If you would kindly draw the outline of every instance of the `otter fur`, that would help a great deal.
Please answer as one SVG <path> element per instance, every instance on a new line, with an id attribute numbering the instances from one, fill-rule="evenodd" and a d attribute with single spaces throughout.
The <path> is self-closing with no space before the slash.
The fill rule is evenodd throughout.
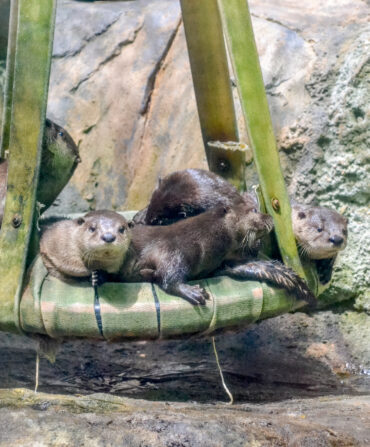
<path id="1" fill-rule="evenodd" d="M 69 180 L 78 164 L 81 161 L 78 148 L 69 134 L 65 129 L 48 119 L 46 119 L 42 148 L 42 156 L 40 168 L 40 176 L 36 196 L 37 200 L 42 206 L 42 211 L 45 211 L 54 201 Z M 2 223 L 7 189 L 7 184 L 8 160 L 0 160 L 0 228 Z"/>
<path id="2" fill-rule="evenodd" d="M 129 247 L 131 238 L 127 220 L 116 212 L 107 210 L 88 212 L 85 216 L 71 220 L 66 219 L 58 221 L 44 229 L 40 242 L 40 253 L 45 266 L 51 275 L 63 280 L 69 281 L 78 278 L 90 277 L 93 271 L 99 271 L 113 274 L 118 272 L 123 262 Z"/>
<path id="3" fill-rule="evenodd" d="M 310 259 L 318 260 L 332 258 L 337 255 L 338 251 L 342 250 L 346 247 L 348 230 L 347 229 L 347 219 L 335 211 L 324 207 L 292 204 L 292 220 L 294 233 L 302 254 Z"/>
<path id="4" fill-rule="evenodd" d="M 179 296 L 194 304 L 204 304 L 208 298 L 207 292 L 199 286 L 186 284 L 188 280 L 205 277 L 218 270 L 218 273 L 242 279 L 256 278 L 255 271 L 259 272 L 259 279 L 266 280 L 291 292 L 297 293 L 297 283 L 301 286 L 298 291 L 299 298 L 314 304 L 315 299 L 303 281 L 291 270 L 282 266 L 283 271 L 278 279 L 271 272 L 275 270 L 272 262 L 258 261 L 248 264 L 247 260 L 256 256 L 260 245 L 260 240 L 272 229 L 273 223 L 269 215 L 258 212 L 253 201 L 242 200 L 229 206 L 218 205 L 200 214 L 166 226 L 153 226 L 137 225 L 132 228 L 132 238 L 130 248 L 120 271 L 120 280 L 127 282 L 147 281 L 155 283 L 168 293 Z"/>
<path id="5" fill-rule="evenodd" d="M 151 197 L 148 207 L 138 213 L 134 217 L 133 222 L 148 225 L 166 225 L 189 216 L 198 214 L 217 205 L 229 206 L 236 201 L 243 200 L 235 187 L 222 178 L 211 172 L 199 169 L 188 169 L 175 172 L 160 180 L 158 185 Z M 302 205 L 292 202 L 292 218 L 294 234 L 303 254 L 310 259 L 325 259 L 334 257 L 341 250 L 345 248 L 347 236 L 347 222 L 345 218 L 335 211 L 324 207 L 317 207 L 306 205 Z M 249 200 L 253 197 L 249 192 L 242 195 Z"/>

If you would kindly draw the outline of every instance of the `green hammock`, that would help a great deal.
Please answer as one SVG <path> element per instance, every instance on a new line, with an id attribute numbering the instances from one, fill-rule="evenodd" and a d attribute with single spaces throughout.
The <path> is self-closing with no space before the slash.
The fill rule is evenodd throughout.
<path id="1" fill-rule="evenodd" d="M 114 340 L 127 340 L 167 338 L 214 332 L 217 330 L 244 327 L 257 321 L 293 310 L 300 305 L 295 298 L 284 291 L 256 281 L 239 281 L 226 277 L 210 278 L 197 282 L 207 290 L 211 298 L 206 306 L 194 306 L 181 298 L 167 294 L 158 287 L 149 283 L 106 283 L 99 287 L 99 297 L 103 337 L 100 333 L 94 309 L 94 289 L 88 281 L 83 281 L 76 284 L 68 284 L 49 275 L 39 256 L 30 270 L 30 279 L 22 297 L 20 309 L 21 328 L 28 333 L 46 334 L 53 338 L 80 337 Z"/>

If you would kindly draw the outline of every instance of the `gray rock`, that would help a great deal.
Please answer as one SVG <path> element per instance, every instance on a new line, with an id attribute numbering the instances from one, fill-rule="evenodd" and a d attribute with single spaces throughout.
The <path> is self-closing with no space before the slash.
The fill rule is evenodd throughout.
<path id="1" fill-rule="evenodd" d="M 81 397 L 36 394 L 20 389 L 12 391 L 0 390 L 0 446 L 58 446 L 67 445 L 71 447 L 84 445 L 101 446 L 153 447 L 162 446 L 172 447 L 261 446 L 366 446 L 370 443 L 369 408 L 369 397 L 349 397 L 287 401 L 276 404 L 227 406 L 220 404 L 216 405 L 152 403 L 97 394 Z"/>

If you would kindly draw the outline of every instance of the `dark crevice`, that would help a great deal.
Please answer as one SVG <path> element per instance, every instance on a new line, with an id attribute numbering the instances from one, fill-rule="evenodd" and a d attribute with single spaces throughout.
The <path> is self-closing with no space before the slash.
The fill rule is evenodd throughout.
<path id="1" fill-rule="evenodd" d="M 133 36 L 129 37 L 121 42 L 117 44 L 113 52 L 97 66 L 97 68 L 92 71 L 85 77 L 78 82 L 75 86 L 70 89 L 70 92 L 73 93 L 77 91 L 81 84 L 82 84 L 91 78 L 94 74 L 100 70 L 100 68 L 121 54 L 122 47 L 131 44 L 135 41 L 137 36 L 139 32 L 142 28 L 143 24 L 140 24 L 134 31 Z"/>
<path id="2" fill-rule="evenodd" d="M 263 20 L 276 24 L 291 32 L 298 34 L 301 30 L 294 28 L 290 28 L 285 24 L 277 20 L 270 17 L 264 17 L 251 13 L 251 16 Z M 303 37 L 302 40 L 304 40 Z"/>
<path id="3" fill-rule="evenodd" d="M 163 52 L 154 67 L 150 75 L 149 75 L 140 112 L 141 116 L 142 115 L 146 114 L 149 109 L 156 78 L 160 70 L 163 65 L 168 54 L 171 48 L 180 26 L 182 22 L 181 18 L 174 30 L 170 36 L 166 46 Z"/>
<path id="4" fill-rule="evenodd" d="M 53 55 L 53 58 L 56 59 L 66 58 L 73 57 L 81 53 L 81 52 L 86 46 L 86 45 L 94 40 L 98 37 L 105 33 L 120 19 L 121 15 L 119 15 L 119 16 L 109 23 L 102 29 L 91 36 L 87 38 L 83 41 L 81 46 L 76 50 L 71 52 L 69 51 L 64 52 L 64 53 Z"/>

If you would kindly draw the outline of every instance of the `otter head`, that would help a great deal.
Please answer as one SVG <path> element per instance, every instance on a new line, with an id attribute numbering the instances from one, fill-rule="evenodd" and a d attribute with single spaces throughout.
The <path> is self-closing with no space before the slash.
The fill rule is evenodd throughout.
<path id="1" fill-rule="evenodd" d="M 317 207 L 294 204 L 292 207 L 292 214 L 293 230 L 300 249 L 301 253 L 311 259 L 326 259 L 334 257 L 339 251 L 345 248 L 347 241 L 347 219 L 335 211 L 324 207 Z"/>
<path id="2" fill-rule="evenodd" d="M 89 270 L 103 270 L 109 273 L 117 273 L 123 262 L 131 240 L 131 235 L 128 223 L 124 217 L 114 211 L 104 210 L 88 212 L 84 217 L 78 218 L 74 220 L 76 226 L 79 230 L 77 241 L 83 261 L 86 266 Z"/>
<path id="3" fill-rule="evenodd" d="M 244 194 L 242 202 L 238 200 L 233 206 L 230 207 L 228 220 L 229 219 L 231 228 L 235 228 L 236 241 L 238 248 L 242 250 L 243 254 L 247 254 L 248 253 L 255 256 L 261 247 L 261 239 L 271 231 L 273 227 L 273 220 L 270 215 L 259 212 L 257 202 L 251 194 Z"/>

